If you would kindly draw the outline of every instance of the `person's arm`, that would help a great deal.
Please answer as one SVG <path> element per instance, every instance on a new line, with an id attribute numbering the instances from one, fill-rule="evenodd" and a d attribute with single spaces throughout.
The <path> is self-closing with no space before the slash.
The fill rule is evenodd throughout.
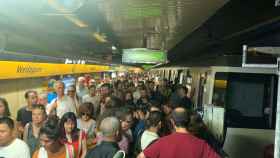
<path id="1" fill-rule="evenodd" d="M 83 136 L 83 139 L 81 141 L 82 145 L 81 143 L 82 147 L 81 145 L 82 149 L 82 153 L 81 158 L 85 158 L 87 153 L 87 141 L 85 136 Z"/>
<path id="2" fill-rule="evenodd" d="M 21 109 L 19 109 L 17 113 L 16 122 L 17 120 L 16 125 L 17 133 L 19 138 L 22 138 L 22 135 L 24 131 L 24 128 L 22 124 L 22 120 Z"/>
<path id="3" fill-rule="evenodd" d="M 24 128 L 21 121 L 17 121 L 16 128 L 17 126 L 17 133 L 19 138 L 22 138 L 24 130 Z"/>
<path id="4" fill-rule="evenodd" d="M 37 152 L 36 150 L 32 156 L 32 158 L 38 158 L 38 152 L 39 154 L 38 149 Z"/>
<path id="5" fill-rule="evenodd" d="M 23 140 L 26 142 L 27 142 L 28 130 L 30 124 L 28 123 L 27 123 L 24 128 L 23 136 Z"/>
<path id="6" fill-rule="evenodd" d="M 57 107 L 57 99 L 54 99 L 52 103 L 49 103 L 51 104 L 47 107 L 46 111 L 48 115 L 52 114 L 52 113 Z"/>
<path id="7" fill-rule="evenodd" d="M 139 158 L 146 158 L 143 152 L 142 152 L 136 157 Z"/>

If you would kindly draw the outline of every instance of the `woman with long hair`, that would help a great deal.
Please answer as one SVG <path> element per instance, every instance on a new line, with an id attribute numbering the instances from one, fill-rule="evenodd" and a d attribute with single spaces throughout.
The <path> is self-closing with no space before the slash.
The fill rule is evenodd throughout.
<path id="1" fill-rule="evenodd" d="M 0 98 L 0 118 L 3 117 L 9 117 L 10 116 L 10 112 L 8 103 L 6 99 L 1 97 Z"/>
<path id="2" fill-rule="evenodd" d="M 61 136 L 61 142 L 65 144 L 70 155 L 70 158 L 83 158 L 86 156 L 87 148 L 86 135 L 84 131 L 77 128 L 77 119 L 74 113 L 72 112 L 66 112 L 62 117 L 60 121 L 60 131 L 62 135 Z"/>

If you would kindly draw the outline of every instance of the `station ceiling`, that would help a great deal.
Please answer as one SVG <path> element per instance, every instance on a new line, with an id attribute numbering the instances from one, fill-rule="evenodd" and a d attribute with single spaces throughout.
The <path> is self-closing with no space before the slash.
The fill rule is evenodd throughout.
<path id="1" fill-rule="evenodd" d="M 168 52 L 170 62 L 169 65 L 190 65 L 188 66 L 218 65 L 241 66 L 242 48 L 243 44 L 249 47 L 274 47 L 280 45 L 280 29 L 279 31 L 280 23 L 280 6 L 277 6 L 275 0 L 256 1 L 254 0 L 231 0 L 221 8 L 210 18 L 194 31 L 187 36 L 178 44 Z M 250 55 L 254 58 L 253 62 L 264 62 L 264 63 L 272 61 L 274 64 L 274 59 L 260 54 L 254 54 L 254 56 Z"/>
<path id="2" fill-rule="evenodd" d="M 1 57 L 9 58 L 11 55 L 19 60 L 31 59 L 48 59 L 52 61 L 60 61 L 65 58 L 84 59 L 94 62 L 107 63 L 113 62 L 120 63 L 122 49 L 148 47 L 148 48 L 169 50 L 172 48 L 186 36 L 196 29 L 226 3 L 226 0 L 213 0 L 209 1 L 201 0 L 19 0 L 0 1 L 0 45 L 1 53 L 6 52 Z"/>
<path id="3" fill-rule="evenodd" d="M 12 58 L 15 60 L 42 60 L 56 62 L 63 62 L 65 58 L 76 59 L 83 59 L 93 63 L 121 63 L 121 57 L 122 49 L 133 48 L 146 48 L 167 50 L 170 62 L 180 62 L 188 60 L 192 57 L 199 57 L 204 54 L 211 55 L 208 51 L 210 47 L 220 45 L 227 45 L 236 37 L 240 37 L 238 33 L 234 38 L 225 38 L 249 28 L 260 23 L 270 20 L 277 15 L 276 9 L 271 9 L 273 5 L 273 0 L 266 2 L 249 0 L 245 2 L 241 0 L 132 0 L 8 0 L 6 1 L 0 1 L 0 58 Z M 243 40 L 239 38 L 237 43 Z M 260 18 L 251 18 L 256 16 Z M 254 20 L 248 20 L 249 17 Z M 213 53 L 216 55 L 220 53 Z"/>

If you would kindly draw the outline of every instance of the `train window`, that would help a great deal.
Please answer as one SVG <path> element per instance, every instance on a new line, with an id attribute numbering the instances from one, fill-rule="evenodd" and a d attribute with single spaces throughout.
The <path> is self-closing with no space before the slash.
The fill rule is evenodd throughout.
<path id="1" fill-rule="evenodd" d="M 261 74 L 237 73 L 216 73 L 215 83 L 213 97 L 213 104 L 220 106 L 224 106 L 226 110 L 226 126 L 230 127 L 243 128 L 270 129 L 273 129 L 275 124 L 275 113 L 277 88 L 277 79 L 275 75 Z"/>

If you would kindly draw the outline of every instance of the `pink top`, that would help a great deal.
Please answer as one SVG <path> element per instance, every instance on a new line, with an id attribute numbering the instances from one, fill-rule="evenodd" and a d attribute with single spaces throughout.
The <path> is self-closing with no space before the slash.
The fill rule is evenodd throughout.
<path id="1" fill-rule="evenodd" d="M 128 153 L 129 149 L 129 139 L 124 135 L 122 135 L 122 137 L 121 141 L 118 142 L 119 148 L 124 151 L 126 152 L 124 153 Z"/>

